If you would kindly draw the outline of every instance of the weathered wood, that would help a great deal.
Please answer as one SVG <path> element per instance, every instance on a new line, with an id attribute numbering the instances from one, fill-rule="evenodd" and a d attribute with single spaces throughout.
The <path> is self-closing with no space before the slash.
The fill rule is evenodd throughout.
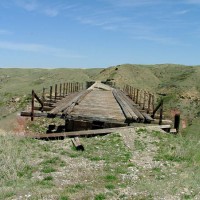
<path id="1" fill-rule="evenodd" d="M 78 104 L 90 91 L 91 90 L 84 90 L 84 91 L 77 93 L 78 92 L 71 94 L 73 95 L 69 96 L 73 98 L 65 98 L 65 100 L 64 100 L 60 103 L 52 110 L 51 111 L 50 113 L 55 114 L 60 113 L 58 112 L 63 112 L 64 114 L 68 114 L 73 110 L 74 106 Z"/>
<path id="2" fill-rule="evenodd" d="M 152 93 L 152 112 L 153 112 L 155 108 L 154 107 L 155 101 L 155 97 Z"/>
<path id="3" fill-rule="evenodd" d="M 121 95 L 121 97 L 122 97 L 124 101 L 126 101 L 128 105 L 135 114 L 139 119 L 139 121 L 144 121 L 144 117 L 140 112 L 137 107 L 139 106 L 136 104 L 128 97 L 121 91 L 119 89 L 118 93 L 119 91 L 119 95 Z"/>
<path id="4" fill-rule="evenodd" d="M 154 120 L 153 118 L 146 113 L 144 112 L 142 112 L 143 117 L 144 115 L 145 121 L 145 122 L 150 123 Z"/>
<path id="5" fill-rule="evenodd" d="M 146 91 L 144 91 L 143 96 L 143 105 L 142 109 L 145 110 L 146 100 Z"/>
<path id="6" fill-rule="evenodd" d="M 134 88 L 134 96 L 133 101 L 137 100 L 136 99 L 136 88 Z"/>
<path id="7" fill-rule="evenodd" d="M 44 113 L 45 112 L 41 113 L 39 113 L 33 112 L 35 113 L 23 111 L 19 114 L 22 116 L 27 117 L 45 117 L 49 118 L 62 117 L 63 115 L 62 114 L 58 114 Z"/>
<path id="8" fill-rule="evenodd" d="M 50 111 L 55 107 L 45 106 L 44 107 L 38 106 L 34 106 L 34 110 L 39 111 Z"/>
<path id="9" fill-rule="evenodd" d="M 126 103 L 120 95 L 119 94 L 119 90 L 118 92 L 115 88 L 115 90 L 113 90 L 113 94 L 116 100 L 120 106 L 125 116 L 129 123 L 130 122 L 134 120 L 137 121 L 138 119 L 138 118 L 128 105 L 127 102 Z"/>
<path id="10" fill-rule="evenodd" d="M 65 95 L 65 90 L 66 92 L 65 86 L 66 88 L 66 83 L 64 83 L 63 86 L 63 98 Z"/>
<path id="11" fill-rule="evenodd" d="M 173 125 L 173 124 L 172 120 L 164 120 L 163 118 L 162 123 L 162 125 Z M 153 124 L 159 124 L 160 120 L 159 119 L 155 119 L 150 123 Z"/>
<path id="12" fill-rule="evenodd" d="M 68 94 L 69 92 L 69 88 L 68 90 L 69 84 L 70 83 L 66 83 L 66 92 L 64 93 Z"/>
<path id="13" fill-rule="evenodd" d="M 78 150 L 84 151 L 84 147 L 80 142 L 79 138 L 77 137 L 76 137 L 71 140 L 73 144 L 77 151 Z"/>
<path id="14" fill-rule="evenodd" d="M 34 119 L 34 99 L 35 95 L 34 94 L 34 90 L 32 90 L 32 95 L 31 108 L 31 121 L 35 120 Z"/>
<path id="15" fill-rule="evenodd" d="M 177 133 L 179 132 L 180 120 L 180 114 L 178 113 L 179 114 L 175 114 L 174 119 L 174 128 L 176 129 Z"/>
<path id="16" fill-rule="evenodd" d="M 150 93 L 148 93 L 148 102 L 147 113 L 150 113 L 151 105 L 151 97 L 152 97 Z"/>
<path id="17" fill-rule="evenodd" d="M 138 129 L 133 126 L 128 126 L 130 127 L 121 127 L 113 128 L 101 129 L 91 130 L 81 131 L 69 132 L 44 134 L 28 135 L 28 134 L 24 136 L 36 139 L 46 139 L 57 138 L 74 137 L 89 137 L 91 136 L 104 135 L 119 132 L 121 130 L 123 130 Z M 156 125 L 157 126 L 153 125 L 154 126 L 149 126 L 152 130 L 153 128 L 160 129 L 164 129 L 172 127 L 169 125 L 160 125 L 162 126 Z M 148 128 L 148 126 L 147 126 L 143 126 L 141 127 Z"/>
<path id="18" fill-rule="evenodd" d="M 68 95 L 59 102 L 58 101 L 55 105 L 56 107 L 49 113 L 56 114 L 60 112 L 62 112 L 68 107 L 70 107 L 68 106 L 72 104 L 71 103 L 72 99 L 76 97 L 78 94 L 79 93 L 72 93 Z"/>
<path id="19" fill-rule="evenodd" d="M 60 83 L 60 98 L 62 95 L 62 83 Z"/>
<path id="20" fill-rule="evenodd" d="M 163 99 L 161 102 L 160 110 L 160 114 L 159 125 L 162 125 L 163 115 Z"/>
<path id="21" fill-rule="evenodd" d="M 135 99 L 136 104 L 138 104 L 139 96 L 139 89 L 136 89 L 136 101 Z"/>
<path id="22" fill-rule="evenodd" d="M 53 88 L 54 87 L 50 86 L 50 101 L 52 101 L 52 94 Z"/>
<path id="23" fill-rule="evenodd" d="M 55 84 L 55 95 L 54 98 L 56 102 L 57 96 L 57 84 Z"/>
<path id="24" fill-rule="evenodd" d="M 33 90 L 34 95 L 34 99 L 35 97 L 36 99 L 40 104 L 43 108 L 44 105 L 42 100 L 40 100 L 40 99 L 34 91 Z"/>
<path id="25" fill-rule="evenodd" d="M 87 94 L 91 92 L 91 90 L 84 90 L 86 91 L 79 92 L 77 96 L 70 102 L 68 103 L 68 107 L 65 109 L 63 113 L 66 115 L 69 115 L 71 113 L 75 106 L 79 104 Z"/>
<path id="26" fill-rule="evenodd" d="M 154 116 L 158 110 L 163 104 L 163 98 L 153 111 L 152 116 L 150 117 L 154 118 Z"/>
<path id="27" fill-rule="evenodd" d="M 43 103 L 45 100 L 45 92 L 46 88 L 43 87 L 42 98 Z"/>

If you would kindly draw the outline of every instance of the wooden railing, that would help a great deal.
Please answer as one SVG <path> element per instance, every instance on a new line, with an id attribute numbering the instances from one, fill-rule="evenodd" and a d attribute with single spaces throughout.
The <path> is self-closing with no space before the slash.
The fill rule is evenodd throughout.
<path id="1" fill-rule="evenodd" d="M 133 87 L 128 85 L 125 85 L 123 89 L 123 91 L 127 93 L 130 98 L 144 110 L 147 110 L 147 113 L 152 113 L 154 111 L 155 99 L 155 95 L 152 93 L 148 92 L 148 91 L 136 88 Z"/>

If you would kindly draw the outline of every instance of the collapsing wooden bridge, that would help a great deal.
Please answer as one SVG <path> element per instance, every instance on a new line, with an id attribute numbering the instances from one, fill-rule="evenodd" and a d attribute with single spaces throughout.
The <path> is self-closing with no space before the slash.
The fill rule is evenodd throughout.
<path id="1" fill-rule="evenodd" d="M 55 84 L 54 95 L 52 85 L 48 95 L 44 88 L 41 99 L 33 90 L 32 93 L 32 104 L 30 112 L 21 112 L 21 116 L 31 117 L 32 121 L 35 117 L 42 117 L 53 118 L 58 117 L 64 119 L 63 132 L 87 130 L 108 128 L 121 127 L 131 125 L 131 123 L 156 123 L 162 126 L 163 120 L 163 101 L 160 102 L 156 108 L 155 105 L 155 99 L 154 95 L 148 92 L 136 89 L 130 86 L 125 86 L 123 90 L 117 89 L 97 81 L 93 85 L 86 89 L 84 89 L 83 85 L 79 83 L 74 83 L 60 84 L 60 91 Z M 56 127 L 50 127 L 50 132 Z M 35 100 L 37 101 L 39 106 L 35 105 Z M 159 115 L 155 114 L 158 110 L 160 111 Z"/>

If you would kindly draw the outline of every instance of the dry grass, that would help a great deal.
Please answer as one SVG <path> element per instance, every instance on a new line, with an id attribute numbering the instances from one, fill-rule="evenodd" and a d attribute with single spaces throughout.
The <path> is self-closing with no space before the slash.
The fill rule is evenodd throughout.
<path id="1" fill-rule="evenodd" d="M 184 136 L 174 136 L 144 129 L 140 129 L 136 132 L 129 131 L 120 133 L 129 135 L 133 134 L 128 143 L 133 148 L 127 148 L 123 142 L 123 138 L 118 134 L 113 134 L 101 137 L 87 138 L 80 138 L 85 147 L 85 152 L 76 151 L 73 147 L 70 139 L 55 141 L 43 141 L 35 140 L 8 135 L 0 137 L 0 154 L 1 160 L 0 177 L 0 199 L 56 199 L 60 200 L 69 199 L 159 199 L 198 199 L 200 194 L 199 187 L 200 176 L 199 167 L 199 153 L 195 150 L 199 145 L 194 132 L 198 130 L 197 122 L 188 131 L 194 134 Z"/>

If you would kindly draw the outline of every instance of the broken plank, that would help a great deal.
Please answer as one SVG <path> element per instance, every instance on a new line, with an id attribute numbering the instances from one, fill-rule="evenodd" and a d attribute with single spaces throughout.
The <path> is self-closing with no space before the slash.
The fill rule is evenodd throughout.
<path id="1" fill-rule="evenodd" d="M 73 144 L 77 151 L 78 150 L 84 151 L 84 147 L 80 142 L 79 138 L 77 137 L 76 137 L 71 140 Z"/>

